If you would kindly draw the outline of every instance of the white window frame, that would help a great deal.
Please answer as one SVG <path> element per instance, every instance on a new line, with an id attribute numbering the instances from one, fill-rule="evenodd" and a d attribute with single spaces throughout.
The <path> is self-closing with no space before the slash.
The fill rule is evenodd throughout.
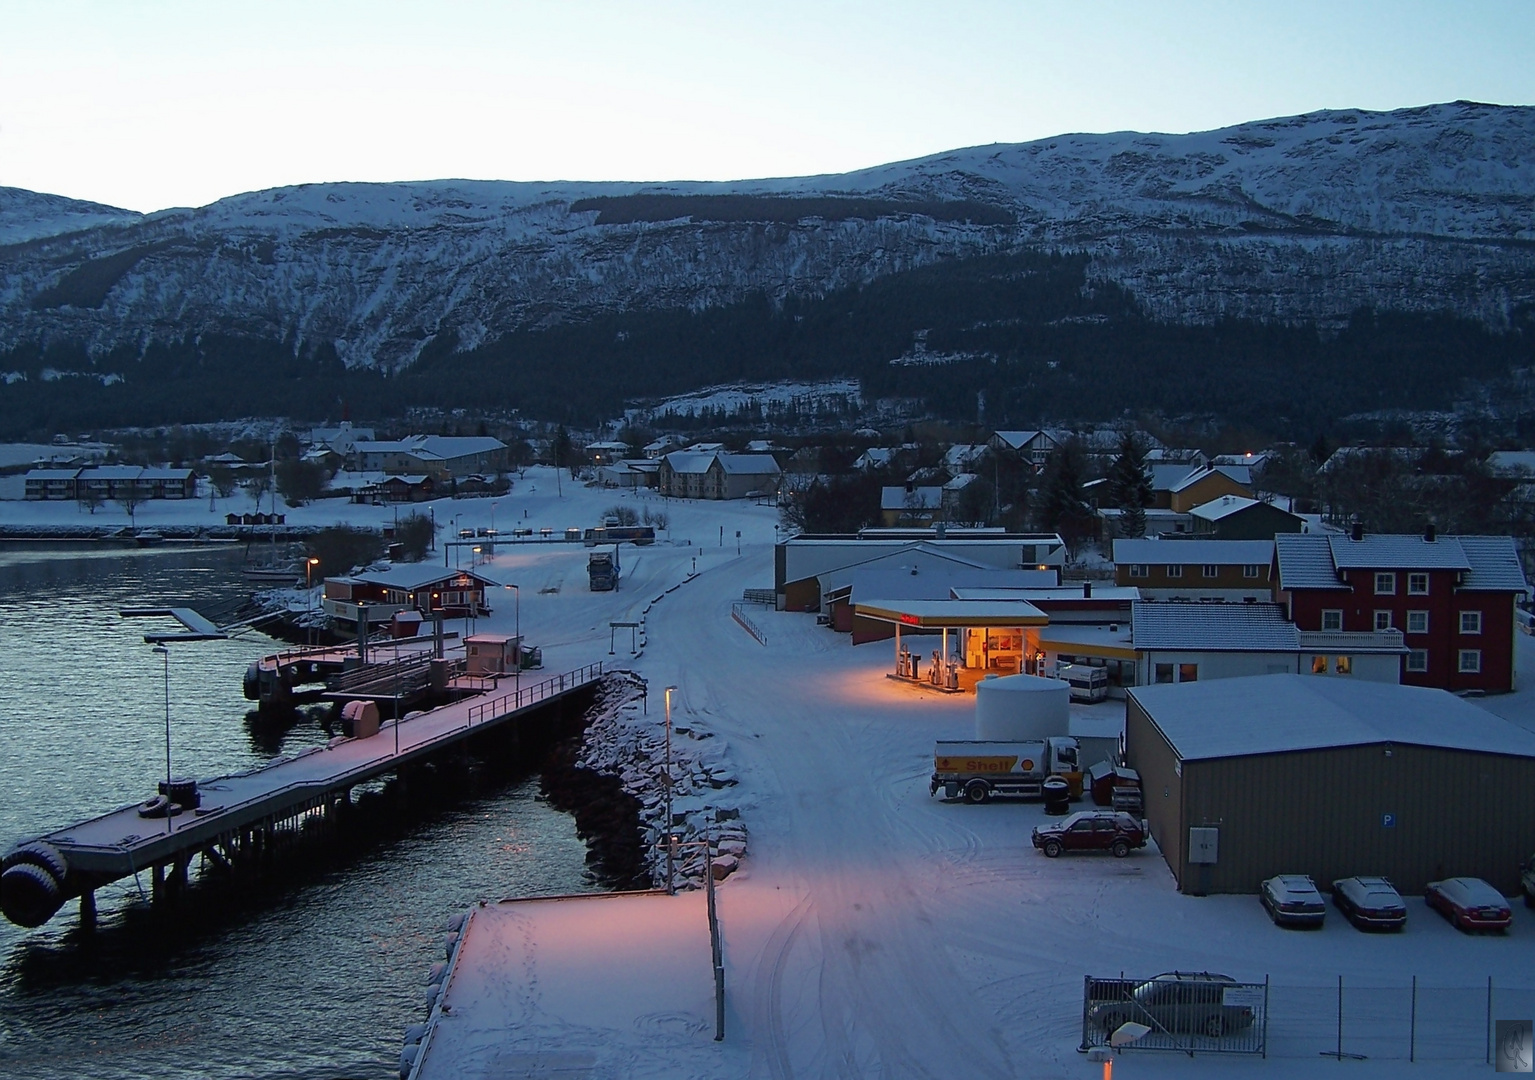
<path id="1" fill-rule="evenodd" d="M 1480 674 L 1482 670 L 1481 662 L 1482 650 L 1478 649 L 1458 649 L 1457 670 L 1458 674 Z"/>
<path id="2" fill-rule="evenodd" d="M 1482 634 L 1482 611 L 1476 610 L 1459 612 L 1459 631 L 1461 635 L 1471 636 Z"/>
<path id="3" fill-rule="evenodd" d="M 1243 568 L 1243 578 L 1256 579 L 1260 577 L 1261 568 L 1259 564 L 1245 564 Z"/>
<path id="4" fill-rule="evenodd" d="M 1176 578 L 1181 579 L 1183 576 L 1183 570 L 1184 568 L 1182 564 L 1166 564 L 1166 576 L 1169 578 Z"/>
<path id="5" fill-rule="evenodd" d="M 1405 671 L 1412 673 L 1425 673 L 1428 669 L 1428 649 L 1415 649 L 1408 652 L 1405 663 Z"/>
<path id="6" fill-rule="evenodd" d="M 1133 578 L 1145 578 L 1149 577 L 1149 567 L 1145 564 L 1128 564 L 1128 577 Z"/>
<path id="7" fill-rule="evenodd" d="M 1374 595 L 1396 595 L 1396 571 L 1377 571 L 1374 575 Z"/>
<path id="8" fill-rule="evenodd" d="M 1341 632 L 1343 624 L 1343 609 L 1324 609 L 1321 614 L 1321 629 L 1325 632 Z M 1336 625 L 1329 625 L 1331 616 Z"/>
<path id="9" fill-rule="evenodd" d="M 1373 619 L 1373 629 L 1377 632 L 1393 629 L 1394 612 L 1390 609 L 1375 609 Z"/>
<path id="10" fill-rule="evenodd" d="M 1219 566 L 1215 564 L 1202 564 L 1202 576 L 1206 579 L 1213 579 L 1218 577 L 1219 573 Z"/>
<path id="11" fill-rule="evenodd" d="M 1412 595 L 1428 595 L 1430 590 L 1429 583 L 1429 575 L 1425 573 L 1409 573 L 1407 577 L 1407 594 Z M 1421 588 L 1417 586 L 1421 583 Z"/>
<path id="12" fill-rule="evenodd" d="M 1406 633 L 1413 634 L 1425 634 L 1429 632 L 1429 610 L 1408 610 L 1407 619 Z"/>

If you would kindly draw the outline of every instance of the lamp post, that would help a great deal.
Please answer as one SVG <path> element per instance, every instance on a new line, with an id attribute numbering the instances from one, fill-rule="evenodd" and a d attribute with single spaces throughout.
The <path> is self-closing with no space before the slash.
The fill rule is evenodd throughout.
<path id="1" fill-rule="evenodd" d="M 459 530 L 459 523 L 462 513 L 454 515 L 452 521 L 453 535 L 452 540 L 455 542 L 463 540 Z M 456 569 L 459 564 L 460 548 L 456 546 L 453 548 L 454 554 L 454 565 Z M 445 567 L 446 565 L 446 551 L 445 553 Z"/>
<path id="2" fill-rule="evenodd" d="M 309 616 L 306 627 L 306 641 L 311 647 L 314 643 L 312 579 L 313 568 L 318 565 L 320 561 L 317 557 L 311 556 L 306 558 L 305 564 L 306 574 L 306 593 L 308 612 Z"/>
<path id="3" fill-rule="evenodd" d="M 171 741 L 168 664 L 169 658 L 169 649 L 165 644 L 155 645 L 152 651 L 162 657 L 164 671 L 165 746 L 166 768 L 166 798 L 170 799 L 172 774 L 171 765 Z M 167 804 L 166 817 L 168 834 L 172 831 L 173 821 L 169 806 Z"/>
<path id="4" fill-rule="evenodd" d="M 665 688 L 665 772 L 664 779 L 666 815 L 667 873 L 667 887 L 668 895 L 675 895 L 674 875 L 676 840 L 673 830 L 672 803 L 671 732 L 671 707 L 672 693 L 678 688 L 674 685 Z"/>
<path id="5" fill-rule="evenodd" d="M 522 654 L 522 644 L 520 632 L 520 587 L 516 584 L 508 584 L 503 587 L 514 591 L 514 614 L 516 645 L 516 653 L 514 673 L 514 689 L 517 705 L 520 709 L 520 674 Z"/>

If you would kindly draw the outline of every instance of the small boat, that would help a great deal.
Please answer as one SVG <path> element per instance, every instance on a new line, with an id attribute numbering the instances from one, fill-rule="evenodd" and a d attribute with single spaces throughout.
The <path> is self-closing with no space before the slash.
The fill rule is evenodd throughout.
<path id="1" fill-rule="evenodd" d="M 262 582 L 278 582 L 290 585 L 302 580 L 303 574 L 296 564 L 248 564 L 242 567 L 242 575 L 246 580 Z"/>

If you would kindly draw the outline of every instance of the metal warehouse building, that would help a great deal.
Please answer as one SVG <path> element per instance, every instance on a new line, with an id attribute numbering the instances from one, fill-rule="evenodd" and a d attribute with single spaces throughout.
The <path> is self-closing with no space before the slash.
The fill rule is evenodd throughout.
<path id="1" fill-rule="evenodd" d="M 1307 873 L 1324 889 L 1339 877 L 1384 874 L 1405 894 L 1421 894 L 1426 882 L 1457 875 L 1482 877 L 1509 896 L 1519 893 L 1519 862 L 1535 851 L 1535 735 L 1442 690 L 1289 674 L 1135 687 L 1127 695 L 1126 762 L 1142 775 L 1147 820 L 1182 892 L 1197 893 L 1255 893 L 1261 880 L 1279 873 Z"/>

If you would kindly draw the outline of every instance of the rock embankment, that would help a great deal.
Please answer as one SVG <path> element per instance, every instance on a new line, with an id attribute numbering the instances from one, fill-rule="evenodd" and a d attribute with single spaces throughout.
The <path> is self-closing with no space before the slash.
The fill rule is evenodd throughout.
<path id="1" fill-rule="evenodd" d="M 590 845 L 595 869 L 636 874 L 630 887 L 665 886 L 667 833 L 665 787 L 666 737 L 663 710 L 649 711 L 644 680 L 632 672 L 619 672 L 610 679 L 593 706 L 586 732 L 568 768 L 560 761 L 545 765 L 545 791 L 552 804 L 575 813 L 579 830 Z M 675 880 L 678 887 L 701 887 L 710 861 L 717 881 L 738 869 L 747 849 L 747 832 L 734 791 L 738 780 L 728 763 L 725 741 L 694 723 L 673 726 L 671 743 L 672 807 L 671 834 L 676 836 Z M 576 796 L 566 805 L 561 789 Z"/>

